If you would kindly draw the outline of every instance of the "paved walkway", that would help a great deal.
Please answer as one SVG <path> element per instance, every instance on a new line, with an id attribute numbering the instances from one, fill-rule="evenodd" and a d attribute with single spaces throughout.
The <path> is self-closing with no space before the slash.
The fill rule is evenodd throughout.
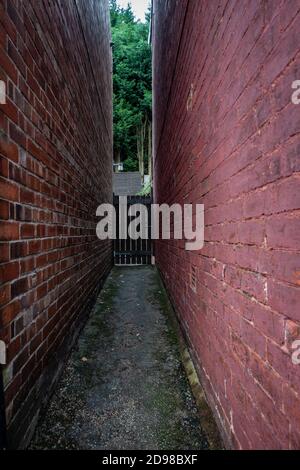
<path id="1" fill-rule="evenodd" d="M 177 339 L 166 312 L 168 306 L 165 292 L 161 286 L 157 272 L 152 266 L 114 268 L 105 285 L 97 301 L 89 321 L 79 339 L 78 343 L 71 356 L 45 416 L 40 422 L 31 449 L 80 449 L 129 450 L 133 449 L 156 450 L 187 450 L 208 449 L 208 442 L 202 430 L 199 415 L 181 364 Z"/>

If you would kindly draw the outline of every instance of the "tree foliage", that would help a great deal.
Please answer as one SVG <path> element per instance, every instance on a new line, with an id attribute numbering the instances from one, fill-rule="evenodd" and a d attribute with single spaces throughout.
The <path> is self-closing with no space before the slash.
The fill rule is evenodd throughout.
<path id="1" fill-rule="evenodd" d="M 122 9 L 115 0 L 110 0 L 110 6 L 112 31 L 113 51 L 114 115 L 114 153 L 116 161 L 124 161 L 124 169 L 128 171 L 137 170 L 139 166 L 139 159 L 142 145 L 145 150 L 142 154 L 142 158 L 146 160 L 148 149 L 147 138 L 141 143 L 140 139 L 144 128 L 151 125 L 151 113 L 152 97 L 151 88 L 152 84 L 151 69 L 151 49 L 148 43 L 150 13 L 147 15 L 144 23 L 136 20 L 130 5 Z"/>

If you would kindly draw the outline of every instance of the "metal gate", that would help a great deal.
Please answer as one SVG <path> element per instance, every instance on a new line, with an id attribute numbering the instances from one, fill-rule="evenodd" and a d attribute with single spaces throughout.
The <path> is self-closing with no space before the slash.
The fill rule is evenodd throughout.
<path id="1" fill-rule="evenodd" d="M 127 266 L 146 265 L 152 263 L 152 255 L 153 253 L 151 237 L 151 211 L 152 197 L 142 196 L 127 196 L 127 209 L 129 209 L 130 205 L 139 204 L 146 206 L 148 215 L 148 239 L 142 239 L 140 238 L 136 240 L 129 238 L 128 233 L 128 228 L 130 223 L 135 217 L 129 217 L 128 210 L 126 217 L 127 223 L 126 230 L 127 238 L 123 240 L 120 236 L 121 233 L 119 219 L 121 207 L 120 205 L 119 196 L 114 196 L 114 205 L 116 212 L 116 240 L 114 240 L 114 264 L 118 266 Z"/>

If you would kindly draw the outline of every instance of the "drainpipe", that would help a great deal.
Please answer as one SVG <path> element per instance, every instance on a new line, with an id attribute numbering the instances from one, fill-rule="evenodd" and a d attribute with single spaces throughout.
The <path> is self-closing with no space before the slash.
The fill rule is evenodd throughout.
<path id="1" fill-rule="evenodd" d="M 3 450 L 7 448 L 6 422 L 5 411 L 4 385 L 3 384 L 3 366 L 6 362 L 6 349 L 4 341 L 0 341 L 0 450 Z"/>

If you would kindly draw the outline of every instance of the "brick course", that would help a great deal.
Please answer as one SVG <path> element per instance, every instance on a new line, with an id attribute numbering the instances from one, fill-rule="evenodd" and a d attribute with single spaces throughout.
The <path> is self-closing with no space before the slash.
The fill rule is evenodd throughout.
<path id="1" fill-rule="evenodd" d="M 65 356 L 68 352 L 111 265 L 111 242 L 99 242 L 96 236 L 96 208 L 100 203 L 112 201 L 112 98 L 109 2 L 97 0 L 69 2 L 36 0 L 0 0 L 0 79 L 5 81 L 7 88 L 7 104 L 1 106 L 0 172 L 1 262 L 1 291 L 0 336 L 7 344 L 8 363 L 4 372 L 9 438 L 11 447 L 24 447 L 29 441 L 41 407 L 48 398 Z"/>
<path id="2" fill-rule="evenodd" d="M 184 251 L 182 241 L 166 240 L 156 242 L 156 260 L 190 345 L 203 385 L 227 446 L 240 449 L 284 449 L 300 447 L 300 366 L 293 365 L 291 357 L 293 339 L 300 339 L 300 292 L 299 288 L 300 256 L 299 228 L 300 190 L 300 107 L 291 103 L 292 82 L 300 77 L 300 55 L 299 40 L 300 1 L 272 1 L 196 0 L 169 2 L 154 0 L 153 33 L 154 61 L 154 154 L 155 198 L 157 203 L 203 203 L 205 207 L 205 247 L 199 252 Z"/>

